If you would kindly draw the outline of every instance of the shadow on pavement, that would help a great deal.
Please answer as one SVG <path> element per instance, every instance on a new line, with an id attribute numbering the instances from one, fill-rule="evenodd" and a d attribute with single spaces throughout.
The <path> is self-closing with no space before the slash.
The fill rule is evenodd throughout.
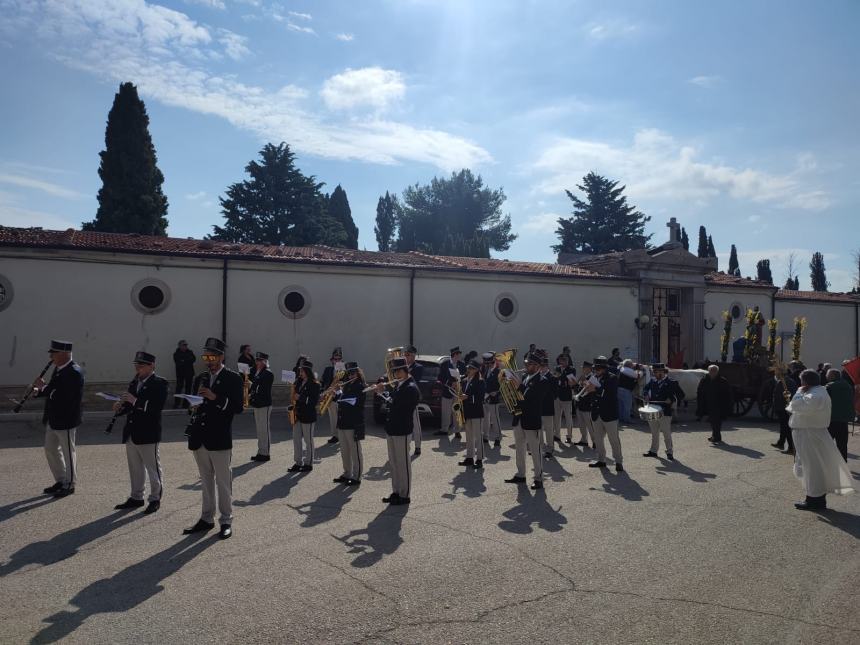
<path id="1" fill-rule="evenodd" d="M 31 643 L 49 643 L 56 642 L 70 635 L 90 617 L 100 613 L 117 613 L 129 611 L 163 590 L 161 582 L 175 573 L 219 538 L 214 534 L 205 540 L 201 540 L 202 535 L 188 536 L 176 544 L 140 562 L 130 566 L 111 577 L 96 581 L 78 592 L 68 603 L 78 608 L 76 612 L 61 611 L 43 620 L 49 624 L 32 639 Z"/>
<path id="2" fill-rule="evenodd" d="M 565 478 L 572 476 L 572 473 L 566 470 L 556 457 L 551 458 L 553 459 L 544 459 L 543 468 L 544 473 L 549 475 L 550 479 L 555 482 L 560 482 L 565 481 Z"/>
<path id="3" fill-rule="evenodd" d="M 698 471 L 680 462 L 677 457 L 673 462 L 659 457 L 661 465 L 656 468 L 657 474 L 666 475 L 672 473 L 676 473 L 686 475 L 691 481 L 701 483 L 706 483 L 710 480 L 718 477 L 715 473 L 706 473 Z"/>
<path id="4" fill-rule="evenodd" d="M 458 456 L 465 448 L 465 443 L 460 439 L 455 438 L 453 434 L 445 436 L 437 436 L 433 438 L 438 439 L 438 445 L 431 449 L 435 452 L 439 452 L 447 456 Z"/>
<path id="5" fill-rule="evenodd" d="M 839 511 L 829 509 L 819 513 L 818 517 L 820 521 L 839 529 L 847 533 L 856 539 L 860 538 L 860 516 L 855 515 Z"/>
<path id="6" fill-rule="evenodd" d="M 561 507 L 554 509 L 549 505 L 544 488 L 537 490 L 532 497 L 527 486 L 523 484 L 518 486 L 517 499 L 517 505 L 504 512 L 503 516 L 509 519 L 500 521 L 498 525 L 502 530 L 517 534 L 528 534 L 534 531 L 533 525 L 548 532 L 557 532 L 562 530 L 567 521 L 566 517 L 560 513 Z"/>
<path id="7" fill-rule="evenodd" d="M 403 521 L 409 506 L 388 506 L 370 522 L 366 528 L 354 530 L 342 537 L 331 536 L 348 546 L 348 553 L 357 554 L 350 566 L 358 568 L 370 567 L 381 561 L 384 556 L 393 554 L 404 541 L 400 534 Z"/>
<path id="8" fill-rule="evenodd" d="M 264 464 L 260 462 L 249 461 L 249 462 L 236 466 L 232 468 L 232 477 L 234 480 L 239 477 L 247 473 L 251 470 L 258 466 L 262 466 Z"/>
<path id="9" fill-rule="evenodd" d="M 374 466 L 369 468 L 362 478 L 372 481 L 382 481 L 390 477 L 390 466 L 387 461 L 383 466 Z"/>
<path id="10" fill-rule="evenodd" d="M 296 506 L 288 505 L 294 510 L 305 517 L 300 526 L 310 528 L 329 521 L 337 517 L 348 502 L 352 499 L 352 495 L 356 488 L 337 485 L 335 488 L 321 495 L 314 501 Z"/>
<path id="11" fill-rule="evenodd" d="M 457 474 L 450 482 L 452 489 L 451 493 L 443 493 L 442 498 L 454 500 L 462 489 L 464 497 L 474 498 L 478 497 L 487 490 L 484 480 L 484 474 L 483 469 L 479 470 L 475 470 L 467 466 L 465 470 Z"/>
<path id="12" fill-rule="evenodd" d="M 232 504 L 242 507 L 261 505 L 267 502 L 287 497 L 292 488 L 300 481 L 306 473 L 288 473 L 266 484 L 258 491 L 252 495 L 248 501 L 236 500 Z"/>
<path id="13" fill-rule="evenodd" d="M 138 511 L 124 512 L 118 511 L 109 515 L 61 533 L 46 541 L 35 542 L 27 545 L 11 555 L 9 560 L 6 564 L 0 565 L 0 578 L 31 564 L 39 564 L 45 566 L 56 563 L 74 556 L 81 547 L 106 535 L 111 532 L 144 516 Z"/>
<path id="14" fill-rule="evenodd" d="M 748 457 L 752 459 L 762 459 L 766 454 L 755 449 L 747 448 L 742 446 L 723 443 L 711 444 L 714 448 L 722 450 L 722 451 Z"/>
<path id="15" fill-rule="evenodd" d="M 618 473 L 614 473 L 607 468 L 600 468 L 601 474 L 607 482 L 602 485 L 602 489 L 593 489 L 596 490 L 602 490 L 607 493 L 620 496 L 629 501 L 640 501 L 645 497 L 649 496 L 648 491 L 641 486 L 638 482 L 632 479 L 626 471 Z"/>
<path id="16" fill-rule="evenodd" d="M 17 501 L 0 508 L 0 523 L 4 522 L 20 513 L 26 512 L 55 501 L 52 495 L 42 494 L 33 497 Z"/>

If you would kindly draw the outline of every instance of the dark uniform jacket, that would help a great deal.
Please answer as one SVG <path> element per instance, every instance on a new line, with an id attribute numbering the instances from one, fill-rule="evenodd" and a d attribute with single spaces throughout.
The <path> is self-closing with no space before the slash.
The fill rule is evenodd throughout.
<path id="1" fill-rule="evenodd" d="M 706 416 L 713 418 L 726 419 L 733 413 L 733 394 L 731 386 L 725 377 L 718 375 L 715 380 L 706 375 L 700 382 L 697 389 L 697 405 L 696 416 L 700 418 Z"/>
<path id="2" fill-rule="evenodd" d="M 439 372 L 438 381 L 444 386 L 442 390 L 442 397 L 449 399 L 453 398 L 453 393 L 447 388 L 455 389 L 455 379 L 450 372 L 451 369 L 457 369 L 461 375 L 465 374 L 465 364 L 462 360 L 455 363 L 449 358 L 441 362 Z"/>
<path id="3" fill-rule="evenodd" d="M 185 376 L 190 377 L 194 377 L 194 366 L 196 359 L 194 353 L 190 350 L 183 351 L 177 348 L 174 352 L 173 357 L 177 377 Z"/>
<path id="4" fill-rule="evenodd" d="M 296 418 L 298 422 L 307 424 L 316 422 L 317 418 L 317 407 L 321 391 L 320 383 L 312 380 L 305 380 L 301 381 L 296 381 L 296 389 L 297 399 L 295 405 Z"/>
<path id="5" fill-rule="evenodd" d="M 593 394 L 594 398 L 592 406 L 592 419 L 595 420 L 599 418 L 605 422 L 617 421 L 618 417 L 617 382 L 618 384 L 617 376 L 607 371 L 600 380 L 600 385 Z"/>
<path id="6" fill-rule="evenodd" d="M 252 376 L 252 382 L 249 395 L 251 408 L 264 408 L 272 405 L 272 387 L 274 379 L 273 373 L 268 369 L 264 369 Z"/>
<path id="7" fill-rule="evenodd" d="M 167 380 L 153 373 L 144 382 L 138 390 L 138 378 L 133 379 L 130 383 L 127 392 L 137 397 L 136 401 L 128 412 L 121 442 L 125 443 L 130 439 L 136 445 L 159 443 L 162 437 L 162 411 L 168 395 L 168 384 Z"/>
<path id="8" fill-rule="evenodd" d="M 525 377 L 519 388 L 523 395 L 523 400 L 520 404 L 520 408 L 522 413 L 520 417 L 520 424 L 523 430 L 540 430 L 542 426 L 542 420 L 543 402 L 547 392 L 548 382 L 539 372 Z"/>
<path id="9" fill-rule="evenodd" d="M 555 406 L 554 404 L 556 396 L 558 383 L 556 379 L 551 372 L 547 372 L 540 374 L 545 383 L 545 393 L 542 405 L 542 416 L 554 416 L 555 412 Z"/>
<path id="10" fill-rule="evenodd" d="M 388 436 L 402 436 L 411 435 L 413 430 L 413 413 L 419 401 L 420 395 L 418 388 L 411 376 L 398 385 L 396 389 L 392 392 L 388 415 L 384 428 Z"/>
<path id="11" fill-rule="evenodd" d="M 486 392 L 486 396 L 485 399 L 487 404 L 498 404 L 500 401 L 500 385 L 499 378 L 500 370 L 498 367 L 494 367 L 487 372 L 484 379 Z"/>
<path id="12" fill-rule="evenodd" d="M 465 386 L 463 392 L 466 397 L 463 401 L 463 413 L 465 419 L 484 418 L 483 404 L 486 391 L 486 386 L 485 381 L 476 376 L 474 378 L 466 380 Z"/>
<path id="13" fill-rule="evenodd" d="M 577 410 L 590 413 L 592 409 L 595 397 L 593 393 L 587 393 L 577 398 L 576 405 Z M 578 391 L 582 389 L 587 381 L 588 377 L 592 374 L 584 374 L 583 377 L 585 379 L 582 384 L 578 386 Z"/>
<path id="14" fill-rule="evenodd" d="M 569 366 L 560 372 L 562 373 L 557 377 L 556 398 L 560 401 L 571 401 L 573 393 L 568 375 L 576 376 L 576 372 L 575 368 Z"/>
<path id="15" fill-rule="evenodd" d="M 364 393 L 365 384 L 358 378 L 357 380 L 344 385 L 340 393 L 337 397 L 337 428 L 346 430 L 350 429 L 356 431 L 356 438 L 363 438 L 364 426 L 364 412 L 366 397 L 366 393 Z M 355 399 L 354 403 L 346 403 L 342 401 L 346 399 Z M 357 436 L 361 433 L 362 437 Z"/>
<path id="16" fill-rule="evenodd" d="M 644 394 L 653 404 L 661 407 L 665 416 L 672 416 L 672 402 L 678 403 L 684 400 L 685 395 L 678 382 L 666 376 L 662 381 L 652 380 L 645 386 Z M 659 401 L 668 401 L 668 403 L 663 403 Z"/>
<path id="17" fill-rule="evenodd" d="M 68 430 L 78 427 L 82 422 L 82 403 L 84 379 L 79 366 L 72 361 L 60 370 L 55 368 L 48 383 L 38 395 L 46 398 L 42 422 L 54 430 Z"/>
<path id="18" fill-rule="evenodd" d="M 207 386 L 217 397 L 213 400 L 204 399 L 194 414 L 192 423 L 188 433 L 188 448 L 197 451 L 201 446 L 211 451 L 232 449 L 232 424 L 233 416 L 243 411 L 243 379 L 241 375 L 224 367 L 212 383 L 212 375 L 207 371 L 197 376 L 194 385 L 195 395 L 202 386 Z"/>
<path id="19" fill-rule="evenodd" d="M 332 383 L 336 374 L 335 370 L 333 365 L 328 365 L 323 371 L 321 379 L 321 389 L 324 390 L 328 388 Z"/>
<path id="20" fill-rule="evenodd" d="M 416 360 L 408 369 L 409 373 L 417 384 L 423 379 L 423 366 Z"/>

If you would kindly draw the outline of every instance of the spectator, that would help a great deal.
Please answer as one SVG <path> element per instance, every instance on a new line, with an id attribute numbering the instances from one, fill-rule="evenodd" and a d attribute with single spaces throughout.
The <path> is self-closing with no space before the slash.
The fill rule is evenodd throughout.
<path id="1" fill-rule="evenodd" d="M 785 454 L 795 454 L 795 448 L 789 423 L 789 415 L 786 410 L 787 404 L 798 388 L 798 381 L 790 374 L 785 374 L 784 378 L 785 384 L 788 388 L 788 397 L 785 396 L 785 388 L 776 374 L 774 377 L 774 385 L 772 393 L 772 407 L 775 414 L 780 425 L 780 433 L 778 441 L 770 445 L 782 450 L 784 450 Z"/>
<path id="2" fill-rule="evenodd" d="M 828 430 L 844 460 L 847 462 L 848 425 L 854 418 L 854 392 L 849 383 L 842 378 L 839 370 L 831 369 L 827 372 L 827 383 L 826 388 L 831 400 L 831 416 Z"/>
<path id="3" fill-rule="evenodd" d="M 256 361 L 251 349 L 251 345 L 245 344 L 240 346 L 240 354 L 237 361 L 240 364 L 244 364 L 248 365 L 249 373 L 249 377 L 254 375 L 256 368 Z"/>
<path id="4" fill-rule="evenodd" d="M 175 394 L 197 394 L 192 391 L 192 384 L 194 377 L 194 366 L 196 358 L 193 352 L 188 347 L 186 340 L 180 340 L 173 355 L 176 375 L 176 381 Z M 175 399 L 175 401 L 181 401 L 182 408 L 187 408 L 189 404 L 187 400 L 183 399 Z"/>
<path id="5" fill-rule="evenodd" d="M 641 374 L 631 359 L 625 359 L 619 371 L 618 390 L 619 422 L 625 424 L 629 424 L 631 420 L 631 412 L 633 397 L 633 391 L 636 386 Z"/>
<path id="6" fill-rule="evenodd" d="M 622 358 L 620 354 L 620 349 L 616 347 L 611 350 L 611 355 L 608 361 L 609 371 L 614 374 L 617 374 L 618 368 L 623 362 Z"/>
<path id="7" fill-rule="evenodd" d="M 707 415 L 713 432 L 708 440 L 717 444 L 722 442 L 721 435 L 722 422 L 731 415 L 733 408 L 733 393 L 731 387 L 726 378 L 719 375 L 719 367 L 711 364 L 708 368 L 708 376 L 700 381 L 697 391 L 697 407 L 696 416 L 698 420 Z"/>

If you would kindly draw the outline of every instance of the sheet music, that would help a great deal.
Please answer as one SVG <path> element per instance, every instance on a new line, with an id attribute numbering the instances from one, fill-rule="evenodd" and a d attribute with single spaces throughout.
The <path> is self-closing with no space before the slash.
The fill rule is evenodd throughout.
<path id="1" fill-rule="evenodd" d="M 121 401 L 121 396 L 111 393 L 101 392 L 97 392 L 96 395 L 104 399 L 111 401 Z"/>
<path id="2" fill-rule="evenodd" d="M 291 384 L 295 382 L 296 378 L 296 373 L 291 370 L 281 370 L 281 380 L 286 383 Z"/>
<path id="3" fill-rule="evenodd" d="M 181 394 L 175 394 L 174 397 L 184 399 L 188 401 L 192 406 L 200 405 L 204 401 L 204 397 L 195 395 Z"/>
<path id="4" fill-rule="evenodd" d="M 250 375 L 250 367 L 248 364 L 244 363 L 238 363 L 238 372 L 242 374 L 245 374 Z"/>

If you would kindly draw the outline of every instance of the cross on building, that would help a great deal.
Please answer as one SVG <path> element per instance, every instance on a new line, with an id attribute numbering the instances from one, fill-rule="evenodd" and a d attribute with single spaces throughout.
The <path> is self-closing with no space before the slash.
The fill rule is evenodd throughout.
<path id="1" fill-rule="evenodd" d="M 676 242 L 681 243 L 681 237 L 680 232 L 681 226 L 677 221 L 675 217 L 671 217 L 669 222 L 665 225 L 670 228 L 670 242 Z"/>

